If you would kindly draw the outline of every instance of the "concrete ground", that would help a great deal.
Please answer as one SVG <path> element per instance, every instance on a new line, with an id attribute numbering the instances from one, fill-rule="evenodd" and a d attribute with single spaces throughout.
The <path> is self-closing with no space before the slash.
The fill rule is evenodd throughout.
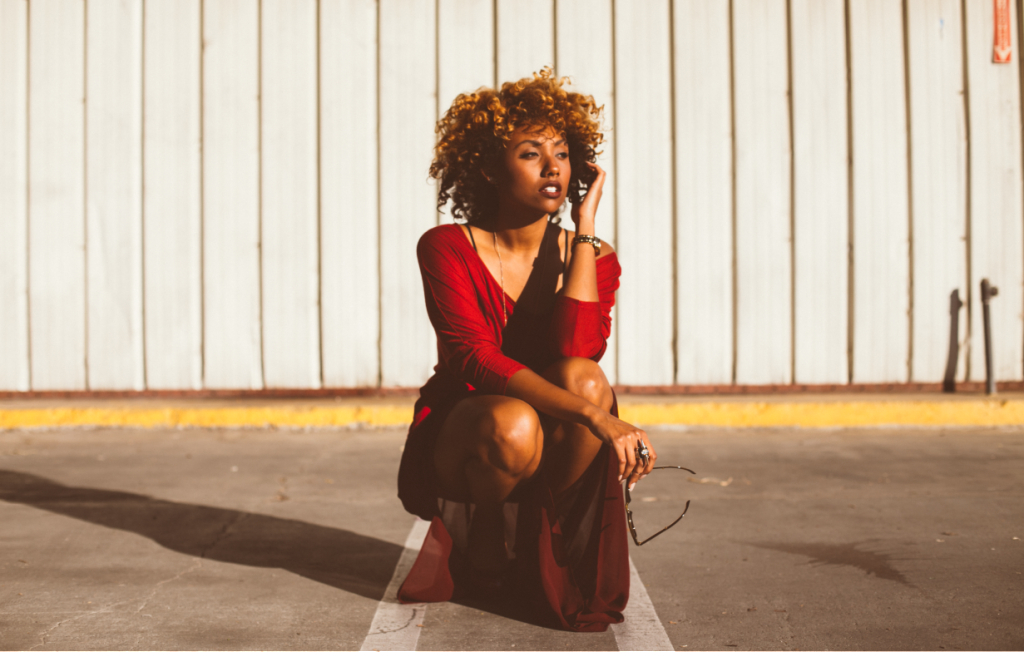
<path id="1" fill-rule="evenodd" d="M 362 645 L 413 524 L 394 496 L 403 428 L 317 430 L 175 430 L 89 429 L 0 431 L 0 649 L 357 649 Z M 631 554 L 662 625 L 675 649 L 1023 649 L 1024 636 L 1024 428 L 812 430 L 787 429 L 650 430 L 662 463 L 687 465 L 698 472 L 691 480 L 676 471 L 657 472 L 636 489 L 633 512 L 641 535 L 673 520 L 687 498 L 693 502 L 682 524 Z M 418 640 L 418 649 L 616 649 L 616 635 L 557 632 L 458 603 L 428 606 Z"/>

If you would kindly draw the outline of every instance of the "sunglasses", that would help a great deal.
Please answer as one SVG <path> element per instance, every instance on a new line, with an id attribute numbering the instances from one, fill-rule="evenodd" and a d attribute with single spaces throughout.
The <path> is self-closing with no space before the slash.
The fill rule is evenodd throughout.
<path id="1" fill-rule="evenodd" d="M 635 545 L 640 546 L 645 544 L 674 526 L 681 521 L 686 514 L 690 504 L 689 500 L 686 501 L 683 513 L 671 523 L 654 534 L 641 541 L 638 536 L 633 521 L 633 516 L 630 508 L 631 496 L 628 484 L 625 487 L 625 508 L 628 526 L 631 535 L 634 541 Z M 679 466 L 660 466 L 652 468 L 652 471 L 671 469 L 679 469 L 690 473 L 695 474 L 694 470 Z"/>

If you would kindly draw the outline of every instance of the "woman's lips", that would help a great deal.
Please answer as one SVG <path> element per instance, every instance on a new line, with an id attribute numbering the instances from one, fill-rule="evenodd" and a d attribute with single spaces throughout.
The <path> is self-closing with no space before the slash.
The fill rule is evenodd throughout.
<path id="1" fill-rule="evenodd" d="M 560 197 L 562 189 L 560 183 L 548 183 L 541 187 L 539 193 L 548 198 L 556 199 Z"/>

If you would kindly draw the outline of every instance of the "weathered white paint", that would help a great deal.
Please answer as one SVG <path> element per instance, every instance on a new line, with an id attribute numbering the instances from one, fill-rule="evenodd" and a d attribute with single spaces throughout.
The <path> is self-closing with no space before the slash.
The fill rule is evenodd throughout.
<path id="1" fill-rule="evenodd" d="M 320 112 L 321 290 L 323 383 L 329 387 L 375 387 L 379 380 L 379 307 L 377 83 L 377 6 L 375 0 L 320 0 Z"/>
<path id="2" fill-rule="evenodd" d="M 906 102 L 902 6 L 898 0 L 864 0 L 849 3 L 849 16 L 852 124 L 853 198 L 853 382 L 904 382 L 908 376 L 909 335 L 908 186 Z"/>
<path id="3" fill-rule="evenodd" d="M 913 293 L 911 381 L 940 382 L 945 375 L 951 335 L 951 294 L 956 291 L 961 301 L 966 301 L 967 153 L 962 41 L 961 1 L 957 0 L 909 0 L 907 5 L 911 175 Z M 955 311 L 959 343 L 966 342 L 966 310 Z M 963 348 L 958 346 L 959 380 L 964 378 Z"/>
<path id="4" fill-rule="evenodd" d="M 792 334 L 791 165 L 787 58 L 787 4 L 785 0 L 735 0 L 733 7 L 733 60 L 735 103 L 735 130 L 737 306 L 736 382 L 740 384 L 786 384 L 792 380 L 791 338 Z"/>
<path id="5" fill-rule="evenodd" d="M 611 628 L 619 650 L 671 650 L 675 649 L 657 613 L 635 566 L 630 557 L 630 593 L 629 600 L 623 614 L 624 622 L 612 625 Z"/>
<path id="6" fill-rule="evenodd" d="M 202 371 L 202 295 L 201 95 L 200 80 L 202 61 L 200 0 L 145 0 L 145 70 L 143 180 L 146 387 L 153 389 L 202 389 Z"/>
<path id="7" fill-rule="evenodd" d="M 87 280 L 89 387 L 93 389 L 144 389 L 142 206 L 142 82 L 143 0 L 89 0 L 86 5 L 86 170 Z"/>
<path id="8" fill-rule="evenodd" d="M 435 70 L 435 8 L 432 0 L 380 0 L 380 168 L 382 172 L 380 195 L 381 262 L 381 348 L 382 382 L 384 386 L 418 386 L 428 378 L 436 361 L 436 340 L 425 311 L 422 285 L 415 252 L 419 235 L 436 224 L 436 197 L 433 183 L 427 177 L 432 154 L 437 105 Z"/>
<path id="9" fill-rule="evenodd" d="M 260 226 L 259 33 L 259 0 L 203 0 L 204 23 L 203 96 L 204 360 L 205 386 L 213 388 L 261 388 L 263 384 L 261 351 L 260 258 Z"/>
<path id="10" fill-rule="evenodd" d="M 5 306 L 0 312 L 0 391 L 26 391 L 30 388 L 29 369 L 27 275 L 27 123 L 28 61 L 27 0 L 0 0 L 0 305 Z"/>
<path id="11" fill-rule="evenodd" d="M 495 0 L 497 23 L 497 83 L 501 84 L 530 76 L 545 66 L 554 66 L 554 0 Z"/>
<path id="12" fill-rule="evenodd" d="M 670 307 L 673 288 L 672 114 L 670 94 L 654 93 L 652 89 L 671 89 L 669 4 L 666 0 L 654 0 L 643 3 L 615 2 L 615 36 L 617 185 L 618 203 L 631 217 L 618 223 L 617 250 L 623 269 L 619 300 L 618 380 L 623 384 L 662 385 L 674 382 L 673 317 Z"/>
<path id="13" fill-rule="evenodd" d="M 29 34 L 29 286 L 32 389 L 87 390 L 86 354 L 84 162 L 85 154 L 84 111 L 85 79 L 85 9 L 83 0 L 35 0 L 30 7 Z"/>
<path id="14" fill-rule="evenodd" d="M 556 5 L 556 75 L 571 77 L 570 89 L 593 96 L 596 102 L 604 107 L 603 118 L 606 139 L 599 149 L 598 165 L 606 171 L 607 177 L 597 215 L 596 234 L 605 242 L 615 246 L 616 222 L 616 185 L 618 181 L 615 168 L 614 135 L 611 129 L 614 123 L 613 34 L 612 0 L 557 0 Z M 617 309 L 613 309 L 613 326 L 607 349 L 600 363 L 609 381 L 615 384 L 617 380 L 617 339 L 616 335 Z M 572 207 L 567 204 L 562 215 L 562 227 L 573 230 L 570 212 Z"/>
<path id="15" fill-rule="evenodd" d="M 264 381 L 268 387 L 319 387 L 321 383 L 320 363 L 319 260 L 317 12 L 317 0 L 262 0 L 261 39 L 261 215 Z"/>
<path id="16" fill-rule="evenodd" d="M 1022 180 L 1020 66 L 1021 56 L 1016 3 L 1011 3 L 1011 35 L 1014 63 L 1010 65 L 991 63 L 993 26 L 992 4 L 983 0 L 967 0 L 965 5 L 970 128 L 970 280 L 971 314 L 970 379 L 978 381 L 986 378 L 980 283 L 984 277 L 999 288 L 999 295 L 993 299 L 990 306 L 996 380 L 1020 380 L 1024 375 L 1024 250 Z"/>
<path id="17" fill-rule="evenodd" d="M 794 174 L 794 383 L 845 383 L 848 379 L 848 249 L 849 203 L 847 87 L 845 9 L 843 0 L 792 0 L 790 20 L 791 32 Z"/>
<path id="18" fill-rule="evenodd" d="M 676 0 L 674 7 L 675 191 L 676 219 L 678 366 L 676 381 L 681 384 L 731 384 L 733 365 L 733 194 L 730 11 L 729 3 L 711 3 L 695 0 Z"/>

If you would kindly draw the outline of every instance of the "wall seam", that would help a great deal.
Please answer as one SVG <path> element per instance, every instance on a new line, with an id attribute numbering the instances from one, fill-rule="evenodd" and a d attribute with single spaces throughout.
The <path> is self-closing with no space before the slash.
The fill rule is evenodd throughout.
<path id="1" fill-rule="evenodd" d="M 378 355 L 377 386 L 383 387 L 383 301 L 382 230 L 381 199 L 382 195 L 381 178 L 381 44 L 381 0 L 376 0 L 376 41 L 375 46 L 376 58 L 375 62 L 376 72 L 376 129 L 377 133 L 376 144 L 376 157 L 377 173 L 376 177 L 377 207 L 377 266 L 378 288 L 378 315 L 377 324 L 378 332 L 377 351 Z"/>
<path id="2" fill-rule="evenodd" d="M 31 278 L 31 209 L 32 205 L 31 196 L 31 161 L 30 140 L 32 116 L 31 115 L 31 5 L 30 0 L 24 0 L 26 14 L 25 21 L 25 128 L 24 146 L 25 166 L 25 209 L 23 218 L 25 227 L 25 294 L 26 316 L 26 356 L 27 372 L 26 376 L 27 384 L 26 390 L 31 390 L 33 386 L 32 325 Z"/>
<path id="3" fill-rule="evenodd" d="M 909 29 L 909 9 L 908 0 L 902 0 L 902 22 L 905 108 L 905 122 L 907 169 L 907 214 L 908 236 L 906 245 L 908 254 L 908 283 L 907 292 L 908 344 L 906 364 L 906 374 L 907 382 L 913 382 L 914 334 L 914 285 L 915 277 L 914 244 L 913 150 L 912 135 L 910 60 Z"/>
<path id="4" fill-rule="evenodd" d="M 790 160 L 789 165 L 789 217 L 790 273 L 790 383 L 796 383 L 796 348 L 797 344 L 796 333 L 796 276 L 797 270 L 796 241 L 796 182 L 794 116 L 793 59 L 793 15 L 792 0 L 786 0 L 787 18 L 787 94 Z"/>
<path id="5" fill-rule="evenodd" d="M 672 295 L 672 383 L 678 385 L 679 363 L 679 323 L 678 224 L 679 214 L 678 205 L 677 172 L 676 93 L 675 46 L 675 23 L 674 0 L 668 0 L 669 58 L 670 147 L 671 157 L 671 205 L 672 225 L 671 229 Z"/>
<path id="6" fill-rule="evenodd" d="M 729 54 L 730 90 L 731 178 L 731 218 L 732 316 L 732 357 L 731 384 L 735 385 L 737 381 L 738 360 L 738 286 L 737 235 L 737 180 L 736 93 L 734 18 L 735 6 L 735 0 L 729 0 Z"/>
<path id="7" fill-rule="evenodd" d="M 968 14 L 965 0 L 960 0 L 963 91 L 962 95 L 965 130 L 965 247 L 966 251 L 965 260 L 966 274 L 964 303 L 966 308 L 964 341 L 968 343 L 964 355 L 964 380 L 970 379 L 972 328 L 972 231 L 972 169 L 971 152 L 972 148 L 971 131 L 969 56 L 967 28 Z"/>
<path id="8" fill-rule="evenodd" d="M 83 99 L 82 108 L 83 148 L 82 159 L 83 237 L 84 331 L 83 369 L 84 373 L 84 386 L 87 392 L 90 388 L 89 331 L 89 236 L 88 199 L 89 195 L 88 178 L 88 149 L 89 145 L 88 130 L 89 99 L 88 92 L 88 47 L 89 43 L 88 34 L 88 26 L 89 0 L 83 0 L 83 82 L 81 91 Z"/>
<path id="9" fill-rule="evenodd" d="M 200 264 L 199 275 L 199 313 L 200 322 L 199 345 L 199 375 L 200 387 L 206 387 L 205 366 L 206 323 L 205 298 L 205 211 L 206 207 L 205 198 L 205 51 L 205 0 L 199 0 L 199 45 L 200 49 L 199 64 L 199 202 L 199 260 Z"/>
<path id="10" fill-rule="evenodd" d="M 847 191 L 848 195 L 847 236 L 847 292 L 847 383 L 852 384 L 854 379 L 855 313 L 855 261 L 854 238 L 855 229 L 854 160 L 853 78 L 852 47 L 850 11 L 850 0 L 845 0 L 844 7 L 845 52 L 847 123 Z"/>
<path id="11" fill-rule="evenodd" d="M 323 333 L 323 278 L 322 265 L 324 256 L 322 234 L 322 109 L 322 67 L 321 63 L 322 53 L 321 47 L 322 41 L 322 0 L 315 0 L 316 4 L 315 28 L 316 50 L 316 184 L 317 244 L 316 252 L 317 258 L 317 272 L 316 276 L 317 290 L 318 350 L 319 376 L 319 385 L 322 389 L 325 385 Z"/>
<path id="12" fill-rule="evenodd" d="M 146 276 L 145 253 L 146 231 L 146 185 L 145 181 L 146 169 L 145 163 L 146 145 L 146 116 L 145 109 L 146 77 L 145 73 L 146 61 L 146 5 L 145 0 L 140 0 L 141 6 L 141 16 L 139 20 L 140 74 L 140 93 L 139 98 L 140 108 L 139 193 L 139 245 L 140 249 L 139 260 L 140 287 L 141 291 L 140 301 L 141 323 L 140 338 L 142 375 L 141 380 L 141 389 L 148 389 L 148 368 L 146 330 Z"/>
<path id="13" fill-rule="evenodd" d="M 263 242 L 263 95 L 263 0 L 257 0 L 257 159 L 258 163 L 257 186 L 257 267 L 258 302 L 260 387 L 266 388 L 266 349 L 264 325 Z"/>
<path id="14" fill-rule="evenodd" d="M 611 100 L 613 109 L 612 118 L 612 126 L 613 138 L 617 138 L 617 124 L 619 112 L 617 105 L 618 94 L 617 81 L 617 62 L 618 58 L 617 47 L 616 12 L 617 0 L 610 0 L 611 18 L 611 38 L 612 60 L 611 72 L 613 93 Z M 615 342 L 615 374 L 617 382 L 621 376 L 621 341 L 619 335 L 620 331 L 617 307 L 615 311 L 612 325 Z M 613 225 L 613 235 L 615 244 L 619 245 L 619 218 L 620 194 L 618 184 L 618 174 L 613 176 L 614 191 L 613 207 L 616 218 Z M 612 158 L 614 170 L 618 171 L 618 154 L 620 148 L 617 143 L 613 148 Z"/>

